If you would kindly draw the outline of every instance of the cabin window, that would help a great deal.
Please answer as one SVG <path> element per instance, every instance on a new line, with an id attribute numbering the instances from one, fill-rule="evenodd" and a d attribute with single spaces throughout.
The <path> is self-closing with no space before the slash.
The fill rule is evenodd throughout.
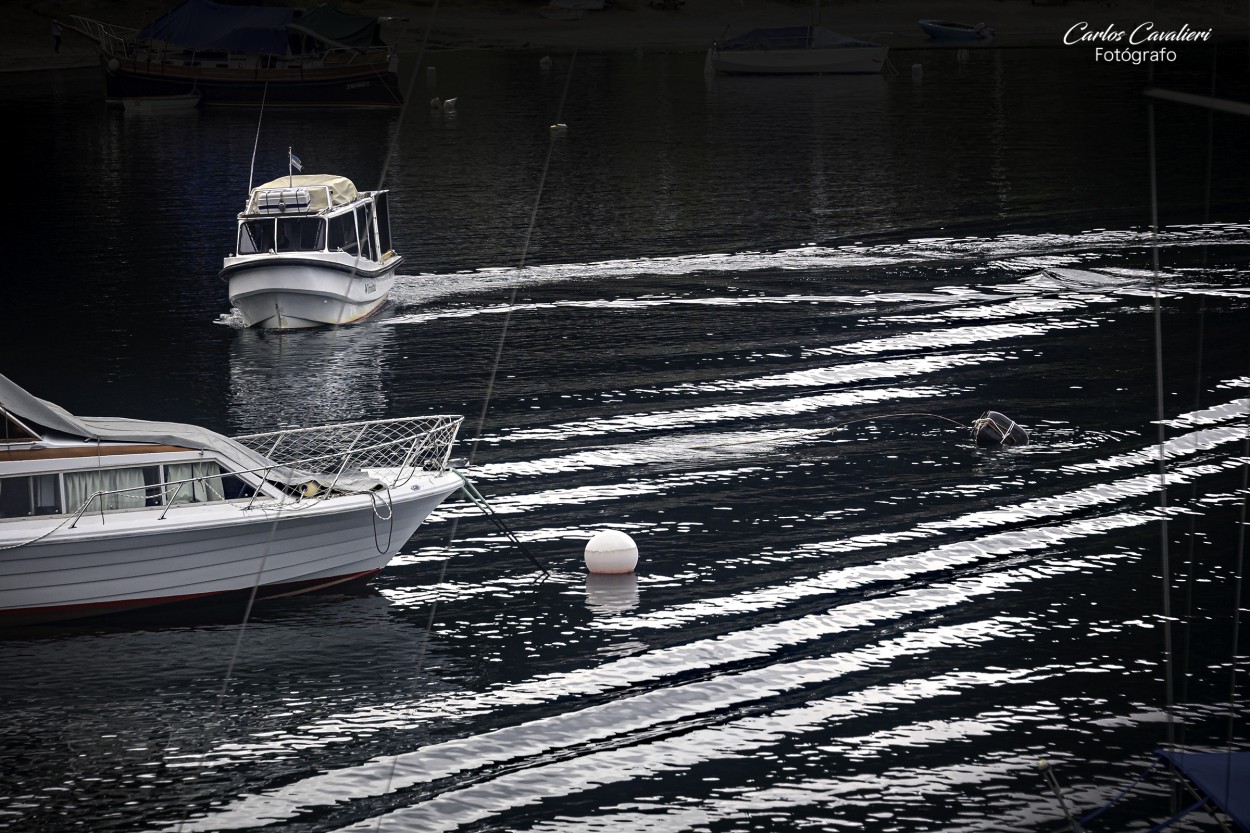
<path id="1" fill-rule="evenodd" d="M 392 249 L 388 204 L 386 192 L 379 192 L 376 197 L 376 207 L 377 225 L 379 237 L 379 257 Z"/>
<path id="2" fill-rule="evenodd" d="M 275 219 L 270 219 L 246 221 L 240 224 L 238 246 L 238 255 L 262 253 L 268 252 L 275 249 Z"/>
<path id="3" fill-rule="evenodd" d="M 349 212 L 329 218 L 329 247 L 331 251 L 340 251 L 354 254 L 357 250 L 357 240 L 353 213 Z"/>
<path id="4" fill-rule="evenodd" d="M 370 260 L 374 259 L 372 241 L 373 237 L 372 230 L 372 216 L 366 205 L 357 208 L 356 213 L 360 244 L 360 256 Z"/>
<path id="5" fill-rule="evenodd" d="M 64 476 L 66 504 L 67 512 L 75 512 L 84 507 L 86 512 L 141 508 L 149 503 L 143 467 L 111 469 L 94 469 L 77 472 L 67 472 Z M 104 494 L 92 499 L 97 492 Z"/>
<path id="6" fill-rule="evenodd" d="M 225 499 L 223 489 L 220 465 L 211 461 L 180 464 L 167 464 L 165 468 L 167 501 L 174 504 L 216 501 Z"/>
<path id="7" fill-rule="evenodd" d="M 0 478 L 0 518 L 25 517 L 35 515 L 47 515 L 59 513 L 59 492 L 57 475 L 52 474 L 46 475 L 20 476 Z"/>
<path id="8" fill-rule="evenodd" d="M 322 251 L 325 247 L 325 220 L 318 218 L 302 217 L 304 218 L 278 218 L 277 223 L 278 245 L 276 251 L 282 252 L 299 251 Z"/>

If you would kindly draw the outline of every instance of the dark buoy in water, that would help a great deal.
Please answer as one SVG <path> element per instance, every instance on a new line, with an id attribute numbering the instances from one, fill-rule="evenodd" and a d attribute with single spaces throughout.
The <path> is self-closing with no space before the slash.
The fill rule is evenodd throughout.
<path id="1" fill-rule="evenodd" d="M 981 446 L 993 446 L 1026 445 L 1029 441 L 1028 432 L 1013 420 L 996 411 L 988 411 L 972 422 L 972 435 L 977 444 Z"/>

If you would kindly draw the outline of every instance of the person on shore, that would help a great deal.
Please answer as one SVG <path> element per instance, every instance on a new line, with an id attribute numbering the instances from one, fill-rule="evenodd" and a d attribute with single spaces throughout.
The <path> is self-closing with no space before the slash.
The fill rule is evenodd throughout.
<path id="1" fill-rule="evenodd" d="M 58 21 L 53 20 L 51 26 L 51 31 L 54 48 L 54 53 L 59 53 L 59 51 L 62 39 L 62 28 Z"/>

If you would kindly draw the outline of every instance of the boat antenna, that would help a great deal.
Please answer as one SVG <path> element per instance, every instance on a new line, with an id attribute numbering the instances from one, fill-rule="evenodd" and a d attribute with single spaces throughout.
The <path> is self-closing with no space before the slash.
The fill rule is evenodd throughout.
<path id="1" fill-rule="evenodd" d="M 262 94 L 262 98 L 258 120 L 257 128 L 249 173 L 249 183 L 247 192 L 250 196 L 254 179 L 254 169 L 258 146 L 261 125 L 267 94 L 268 81 L 266 80 Z"/>

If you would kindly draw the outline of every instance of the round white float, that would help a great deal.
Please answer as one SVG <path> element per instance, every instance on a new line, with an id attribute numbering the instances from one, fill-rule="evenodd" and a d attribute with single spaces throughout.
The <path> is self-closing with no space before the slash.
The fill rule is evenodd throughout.
<path id="1" fill-rule="evenodd" d="M 584 555 L 586 566 L 590 573 L 599 574 L 625 574 L 634 572 L 638 561 L 638 550 L 636 544 L 629 535 L 617 530 L 605 530 L 595 534 L 586 545 Z"/>

